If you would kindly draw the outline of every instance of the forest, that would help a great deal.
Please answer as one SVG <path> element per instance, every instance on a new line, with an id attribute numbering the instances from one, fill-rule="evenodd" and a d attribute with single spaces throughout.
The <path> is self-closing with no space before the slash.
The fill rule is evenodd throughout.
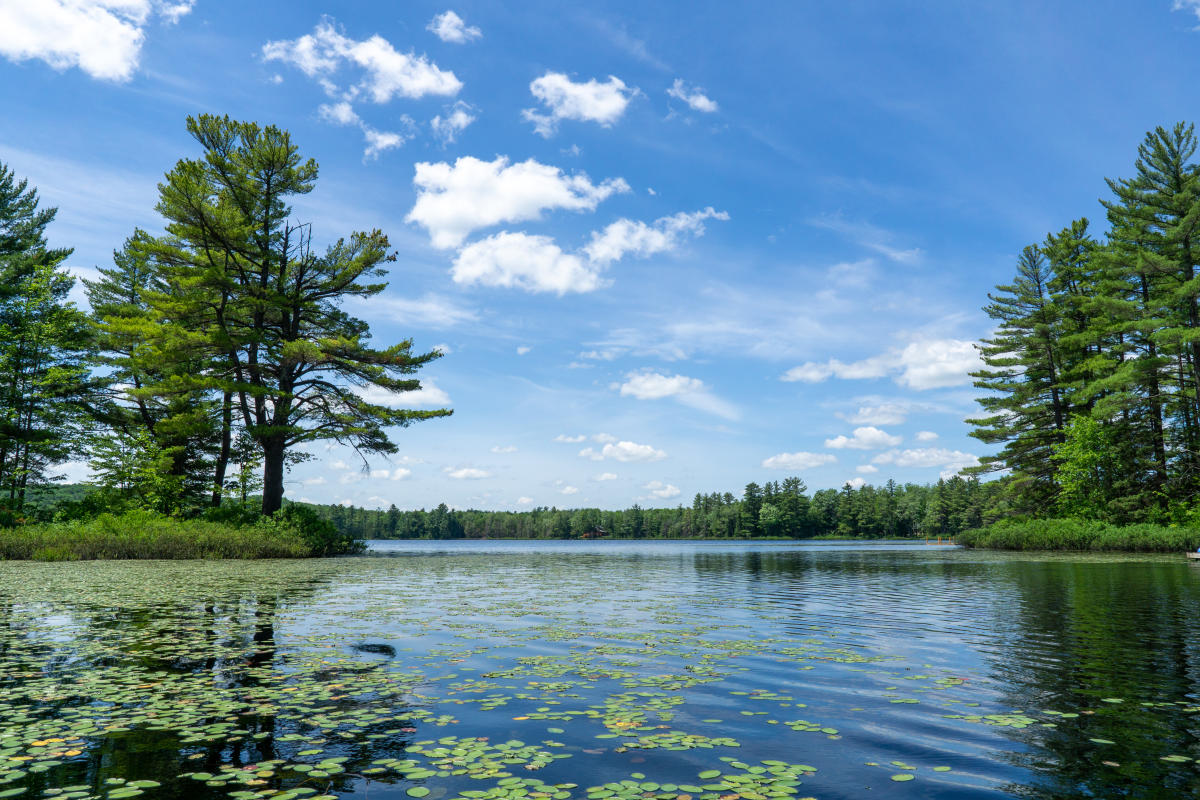
<path id="1" fill-rule="evenodd" d="M 1109 228 L 1097 236 L 1087 218 L 1077 219 L 1020 252 L 1013 281 L 995 288 L 985 309 L 996 331 L 980 345 L 986 368 L 975 374 L 984 413 L 971 421 L 975 438 L 1000 448 L 972 472 L 1008 474 L 995 515 L 1057 516 L 1117 523 L 1143 522 L 1200 526 L 1200 279 L 1200 169 L 1194 125 L 1181 123 L 1149 132 L 1138 149 L 1132 177 L 1106 180 L 1111 196 L 1101 201 Z"/>
<path id="2" fill-rule="evenodd" d="M 803 480 L 793 477 L 780 482 L 749 483 L 739 498 L 730 493 L 696 494 L 690 507 L 644 508 L 637 505 L 625 510 L 537 508 L 519 512 L 470 510 L 451 510 L 444 503 L 431 510 L 402 511 L 393 505 L 385 511 L 338 505 L 311 505 L 314 511 L 346 534 L 369 539 L 574 539 L 595 537 L 633 539 L 698 538 L 727 539 L 764 538 L 866 538 L 949 537 L 984 523 L 986 509 L 993 506 L 1004 482 L 954 476 L 932 486 L 889 482 L 882 487 L 867 486 L 817 490 L 809 496 Z"/>

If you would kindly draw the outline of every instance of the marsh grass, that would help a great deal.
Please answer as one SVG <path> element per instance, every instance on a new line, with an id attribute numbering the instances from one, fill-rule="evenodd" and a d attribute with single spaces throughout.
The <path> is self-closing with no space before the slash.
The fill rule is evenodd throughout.
<path id="1" fill-rule="evenodd" d="M 241 527 L 204 520 L 181 520 L 141 511 L 102 515 L 84 521 L 39 524 L 0 530 L 0 560 L 66 561 L 112 559 L 233 559 L 298 558 L 313 555 L 313 548 L 295 527 L 281 521 L 267 520 Z"/>
<path id="2" fill-rule="evenodd" d="M 1200 528 L 1167 527 L 1150 524 L 1114 525 L 1097 521 L 1053 518 L 1027 521 L 1005 520 L 988 527 L 968 530 L 961 533 L 956 541 L 967 548 L 1018 550 L 1111 551 L 1146 552 L 1178 552 L 1195 550 L 1200 544 Z"/>

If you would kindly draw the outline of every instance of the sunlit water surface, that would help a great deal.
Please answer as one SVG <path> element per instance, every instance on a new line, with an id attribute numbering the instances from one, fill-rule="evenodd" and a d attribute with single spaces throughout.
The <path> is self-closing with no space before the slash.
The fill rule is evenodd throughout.
<path id="1" fill-rule="evenodd" d="M 1178 557 L 1016 555 L 972 552 L 919 544 L 604 542 L 376 542 L 367 557 L 292 562 L 0 563 L 0 798 L 233 798 L 478 798 L 791 797 L 848 798 L 1103 797 L 1176 798 L 1200 793 L 1200 568 Z"/>

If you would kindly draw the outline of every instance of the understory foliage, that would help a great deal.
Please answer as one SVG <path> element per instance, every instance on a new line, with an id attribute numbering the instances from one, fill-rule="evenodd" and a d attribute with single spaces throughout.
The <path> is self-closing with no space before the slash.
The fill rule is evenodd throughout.
<path id="1" fill-rule="evenodd" d="M 429 511 L 400 511 L 395 505 L 385 511 L 335 505 L 309 507 L 340 530 L 361 538 L 445 539 L 494 538 L 570 539 L 598 535 L 617 538 L 671 538 L 846 537 L 861 538 L 948 537 L 986 522 L 985 509 L 994 504 L 1002 488 L 1002 481 L 982 482 L 955 476 L 931 486 L 890 482 L 882 487 L 845 485 L 841 490 L 818 490 L 810 496 L 799 478 L 748 484 L 740 498 L 730 493 L 696 494 L 690 507 L 644 508 L 637 505 L 625 510 L 537 508 L 522 512 L 451 510 L 444 503 Z"/>
<path id="2" fill-rule="evenodd" d="M 985 309 L 997 326 L 980 347 L 986 368 L 974 374 L 976 386 L 987 391 L 972 436 L 1001 449 L 973 470 L 1009 472 L 999 509 L 1034 516 L 1057 515 L 1110 522 L 1188 522 L 1200 503 L 1200 176 L 1194 125 L 1181 123 L 1149 132 L 1138 149 L 1132 177 L 1107 180 L 1112 197 L 1103 201 L 1109 228 L 1097 238 L 1083 218 L 1021 252 L 1013 282 L 997 287 Z"/>
<path id="3" fill-rule="evenodd" d="M 1015 550 L 1108 551 L 1160 552 L 1175 553 L 1195 550 L 1200 544 L 1200 528 L 1169 527 L 1145 523 L 1116 525 L 1096 520 L 1065 518 L 1023 520 L 1007 519 L 985 528 L 964 531 L 956 541 L 967 547 Z"/>

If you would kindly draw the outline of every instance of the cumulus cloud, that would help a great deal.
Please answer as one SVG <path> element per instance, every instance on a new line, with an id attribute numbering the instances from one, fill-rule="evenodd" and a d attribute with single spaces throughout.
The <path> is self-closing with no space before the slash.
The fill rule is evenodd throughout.
<path id="1" fill-rule="evenodd" d="M 412 471 L 410 469 L 399 467 L 401 468 L 396 468 L 391 471 L 390 479 L 394 481 L 398 481 L 406 479 L 412 475 Z"/>
<path id="2" fill-rule="evenodd" d="M 858 489 L 865 485 L 866 482 L 864 478 L 860 477 L 855 477 L 846 481 L 844 485 L 847 485 L 854 489 Z"/>
<path id="3" fill-rule="evenodd" d="M 573 495 L 578 493 L 579 489 L 573 486 L 567 485 L 560 489 L 559 492 L 564 495 Z"/>
<path id="4" fill-rule="evenodd" d="M 453 143 L 459 133 L 466 129 L 477 118 L 470 112 L 474 111 L 473 107 L 462 101 L 458 101 L 446 111 L 446 116 L 436 115 L 430 122 L 430 126 L 435 136 L 445 145 Z"/>
<path id="5" fill-rule="evenodd" d="M 76 67 L 96 79 L 123 82 L 129 80 L 137 69 L 147 24 L 154 16 L 172 24 L 191 11 L 195 0 L 8 0 L 0 3 L 0 55 L 15 63 L 37 58 L 58 71 Z"/>
<path id="6" fill-rule="evenodd" d="M 827 464 L 836 463 L 837 459 L 835 455 L 800 451 L 792 453 L 781 453 L 765 459 L 761 464 L 762 468 L 775 469 L 798 470 L 813 469 Z"/>
<path id="7" fill-rule="evenodd" d="M 343 67 L 353 65 L 361 70 L 362 78 L 345 92 L 347 100 L 364 94 L 376 103 L 385 103 L 397 96 L 416 99 L 429 95 L 454 96 L 463 86 L 453 72 L 440 69 L 426 57 L 398 51 L 383 37 L 375 35 L 363 40 L 355 40 L 342 34 L 331 19 L 325 18 L 317 25 L 313 32 L 292 40 L 279 40 L 266 43 L 261 50 L 265 61 L 279 61 L 297 68 L 309 77 L 319 79 L 328 93 L 335 95 L 343 93 L 330 77 Z"/>
<path id="8" fill-rule="evenodd" d="M 861 405 L 854 413 L 848 414 L 840 412 L 836 415 L 852 424 L 877 425 L 884 425 L 901 424 L 905 422 L 910 411 L 910 407 L 906 404 L 886 402 L 875 405 Z"/>
<path id="9" fill-rule="evenodd" d="M 320 105 L 317 112 L 321 118 L 338 125 L 355 125 L 361 129 L 365 140 L 364 160 L 373 160 L 385 151 L 399 147 L 415 136 L 416 125 L 406 116 L 401 117 L 404 131 L 379 130 L 363 121 L 352 104 L 365 96 L 378 104 L 389 102 L 393 97 L 418 98 L 430 95 L 453 96 L 463 87 L 453 72 L 442 70 L 423 56 L 398 52 L 388 41 L 377 35 L 361 41 L 347 37 L 338 30 L 331 19 L 323 19 L 312 32 L 296 39 L 267 42 L 262 48 L 263 61 L 279 61 L 298 68 L 310 78 L 314 78 L 334 102 Z M 344 87 L 333 79 L 347 66 L 356 67 L 362 74 L 360 80 Z"/>
<path id="10" fill-rule="evenodd" d="M 587 435 L 579 435 L 573 436 L 562 434 L 560 434 L 555 437 L 553 441 L 563 443 L 581 443 L 587 439 Z"/>
<path id="11" fill-rule="evenodd" d="M 670 484 L 655 480 L 645 484 L 643 488 L 649 491 L 651 497 L 659 499 L 666 499 L 678 496 L 681 492 L 679 488 Z"/>
<path id="12" fill-rule="evenodd" d="M 926 442 L 935 440 L 939 438 L 939 436 L 936 432 L 923 430 L 918 432 L 915 436 L 915 439 L 920 442 Z"/>
<path id="13" fill-rule="evenodd" d="M 482 32 L 478 27 L 466 26 L 465 21 L 451 9 L 435 16 L 427 26 L 427 30 L 431 31 L 442 41 L 451 43 L 462 44 L 482 37 Z"/>
<path id="14" fill-rule="evenodd" d="M 594 79 L 577 83 L 563 73 L 549 72 L 531 82 L 529 89 L 534 97 L 545 106 L 545 113 L 532 109 L 527 109 L 522 112 L 523 117 L 534 124 L 536 132 L 546 138 L 554 135 L 561 120 L 592 121 L 608 128 L 622 116 L 635 90 L 630 89 L 622 80 L 610 75 L 607 81 L 602 83 Z"/>
<path id="15" fill-rule="evenodd" d="M 682 79 L 677 78 L 666 93 L 670 96 L 684 102 L 693 110 L 706 113 L 716 112 L 719 108 L 717 103 L 704 94 L 703 90 L 696 87 L 688 88 Z"/>
<path id="16" fill-rule="evenodd" d="M 512 445 L 506 446 L 493 446 L 490 450 L 490 452 L 498 454 L 505 454 L 517 452 L 518 448 Z"/>
<path id="17" fill-rule="evenodd" d="M 856 465 L 856 472 L 864 474 L 871 474 L 876 473 L 879 471 L 877 466 L 870 464 Z"/>
<path id="18" fill-rule="evenodd" d="M 650 462 L 657 461 L 667 458 L 666 453 L 649 445 L 640 444 L 629 441 L 621 441 L 614 443 L 607 443 L 599 450 L 589 447 L 580 451 L 579 456 L 598 461 L 608 459 L 624 462 Z"/>
<path id="19" fill-rule="evenodd" d="M 711 206 L 696 212 L 681 212 L 671 216 L 663 217 L 650 224 L 623 218 L 592 234 L 591 240 L 584 250 L 590 260 L 598 264 L 609 264 L 631 253 L 639 257 L 646 257 L 653 254 L 675 249 L 684 235 L 699 236 L 705 232 L 703 221 L 707 219 L 729 220 L 727 212 L 717 212 Z"/>
<path id="20" fill-rule="evenodd" d="M 435 247 L 446 249 L 460 246 L 468 235 L 475 230 L 503 223 L 538 219 L 545 210 L 591 211 L 613 194 L 630 191 L 628 184 L 620 178 L 606 180 L 596 185 L 584 174 L 568 175 L 558 168 L 540 163 L 532 159 L 515 164 L 501 156 L 490 162 L 467 156 L 457 159 L 453 164 L 420 162 L 415 165 L 414 183 L 418 199 L 405 219 L 426 228 Z"/>
<path id="21" fill-rule="evenodd" d="M 672 398 L 688 406 L 728 419 L 737 419 L 741 416 L 737 408 L 730 403 L 714 395 L 706 385 L 698 379 L 678 374 L 672 376 L 652 371 L 627 373 L 625 382 L 612 385 L 619 391 L 620 395 L 645 400 Z"/>
<path id="22" fill-rule="evenodd" d="M 516 349 L 517 355 L 522 356 L 529 353 L 532 348 L 528 346 L 518 346 Z"/>
<path id="23" fill-rule="evenodd" d="M 615 442 L 618 441 L 617 437 L 607 433 L 601 432 L 602 433 L 592 434 L 591 439 L 596 442 L 603 443 Z"/>
<path id="24" fill-rule="evenodd" d="M 879 454 L 872 459 L 873 464 L 890 464 L 900 467 L 914 467 L 921 468 L 940 467 L 942 477 L 949 477 L 960 472 L 963 468 L 979 465 L 978 456 L 961 451 L 942 448 L 914 448 L 901 450 L 892 450 Z"/>
<path id="25" fill-rule="evenodd" d="M 433 379 L 421 379 L 421 388 L 412 391 L 394 392 L 373 385 L 357 390 L 358 395 L 370 403 L 396 409 L 402 408 L 443 407 L 451 405 L 452 401 L 448 394 L 434 383 Z"/>
<path id="26" fill-rule="evenodd" d="M 971 381 L 970 373 L 983 367 L 978 352 L 973 342 L 953 339 L 920 339 L 910 343 L 901 349 L 894 348 L 885 353 L 855 362 L 845 363 L 833 358 L 826 362 L 808 362 L 787 371 L 782 377 L 783 381 L 816 383 L 835 377 L 842 379 L 872 379 L 890 375 L 897 384 L 916 390 L 925 390 L 960 385 Z"/>
<path id="27" fill-rule="evenodd" d="M 615 480 L 619 477 L 616 473 L 609 472 L 605 472 L 597 475 L 592 479 L 599 482 Z"/>
<path id="28" fill-rule="evenodd" d="M 492 473 L 482 469 L 468 467 L 456 468 L 447 467 L 443 470 L 447 476 L 453 479 L 460 480 L 476 480 L 491 477 Z"/>
<path id="29" fill-rule="evenodd" d="M 881 449 L 897 445 L 902 441 L 902 437 L 889 434 L 878 428 L 870 426 L 856 428 L 850 438 L 842 435 L 825 440 L 825 446 L 834 449 L 858 449 L 862 450 Z"/>
<path id="30" fill-rule="evenodd" d="M 453 282 L 463 285 L 479 284 L 492 287 L 517 288 L 536 293 L 552 292 L 560 296 L 570 292 L 582 293 L 592 291 L 604 285 L 598 273 L 576 255 L 565 253 L 550 237 L 505 231 L 473 243 L 462 249 L 455 258 L 451 271 Z"/>
<path id="31" fill-rule="evenodd" d="M 534 501 L 534 499 L 526 496 L 522 496 L 517 499 L 516 504 L 521 505 L 531 505 Z"/>

